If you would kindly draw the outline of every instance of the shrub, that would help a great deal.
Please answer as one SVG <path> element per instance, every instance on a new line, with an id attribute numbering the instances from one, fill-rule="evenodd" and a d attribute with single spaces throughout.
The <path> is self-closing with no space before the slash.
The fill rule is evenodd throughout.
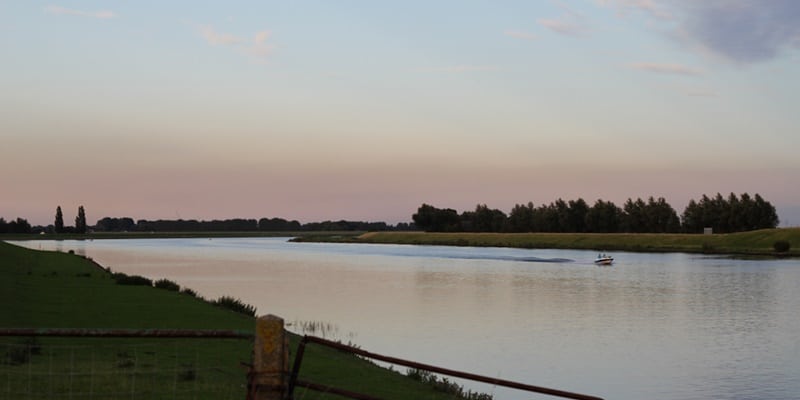
<path id="1" fill-rule="evenodd" d="M 41 355 L 41 346 L 36 337 L 31 337 L 23 340 L 21 344 L 10 346 L 5 355 L 5 363 L 12 365 L 20 365 L 28 363 L 33 355 Z"/>
<path id="2" fill-rule="evenodd" d="M 16 346 L 8 349 L 5 355 L 6 363 L 10 365 L 20 365 L 28 363 L 30 359 L 31 353 L 27 347 L 20 346 Z"/>
<path id="3" fill-rule="evenodd" d="M 143 286 L 153 286 L 152 280 L 141 276 L 135 275 L 129 275 L 122 273 L 114 273 L 111 277 L 115 280 L 116 284 L 122 285 Z"/>
<path id="4" fill-rule="evenodd" d="M 434 388 L 434 390 L 445 393 L 451 396 L 455 399 L 470 400 L 492 400 L 493 396 L 488 394 L 477 392 L 473 392 L 470 390 L 465 391 L 463 387 L 454 382 L 450 382 L 448 378 L 440 378 L 429 371 L 417 369 L 410 369 L 406 371 L 408 377 L 416 381 L 421 382 Z"/>
<path id="5" fill-rule="evenodd" d="M 154 286 L 157 288 L 163 289 L 171 291 L 176 291 L 176 292 L 180 290 L 180 286 L 176 283 L 167 279 L 161 279 L 154 282 Z"/>
<path id="6" fill-rule="evenodd" d="M 189 288 L 185 288 L 180 292 L 187 295 L 188 295 L 192 297 L 197 297 L 197 294 L 193 289 Z"/>
<path id="7" fill-rule="evenodd" d="M 185 369 L 183 370 L 178 372 L 178 376 L 177 376 L 180 381 L 194 381 L 197 377 L 196 369 L 191 365 L 182 365 Z"/>
<path id="8" fill-rule="evenodd" d="M 240 300 L 232 297 L 227 296 L 223 296 L 213 302 L 213 304 L 230 310 L 244 314 L 250 316 L 256 316 L 256 307 L 244 303 Z"/>
<path id="9" fill-rule="evenodd" d="M 789 251 L 791 247 L 789 242 L 784 240 L 777 240 L 773 245 L 775 252 L 782 253 L 787 252 Z"/>

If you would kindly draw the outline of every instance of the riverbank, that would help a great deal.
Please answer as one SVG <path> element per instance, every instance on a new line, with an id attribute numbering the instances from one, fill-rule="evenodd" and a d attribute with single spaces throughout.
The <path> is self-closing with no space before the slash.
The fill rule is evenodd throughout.
<path id="1" fill-rule="evenodd" d="M 393 244 L 472 246 L 481 247 L 541 248 L 556 249 L 581 249 L 599 251 L 660 252 L 678 252 L 726 255 L 800 257 L 800 228 L 779 228 L 738 233 L 705 235 L 699 234 L 620 234 L 524 233 L 441 233 L 419 232 L 371 232 L 356 236 L 308 236 L 296 239 L 298 241 L 310 241 Z M 788 242 L 791 246 L 788 251 L 779 253 L 775 251 L 774 244 L 780 241 Z"/>
<path id="2" fill-rule="evenodd" d="M 0 338 L 0 376 L 9 376 L 1 392 L 19 397 L 46 397 L 53 394 L 63 395 L 113 397 L 124 392 L 126 398 L 170 397 L 206 399 L 245 398 L 246 370 L 240 363 L 250 363 L 253 343 L 245 339 L 162 339 L 20 338 Z M 72 254 L 29 250 L 0 241 L 0 302 L 5 309 L 0 315 L 0 328 L 51 328 L 151 330 L 156 329 L 197 329 L 253 332 L 255 325 L 254 317 L 215 306 L 191 293 L 146 285 L 119 285 L 110 272 L 88 259 Z M 368 393 L 383 398 L 453 398 L 398 372 L 382 368 L 357 357 L 322 347 L 309 347 L 303 362 L 302 379 Z M 306 399 L 329 398 L 325 394 L 310 392 L 302 394 Z M 292 334 L 289 340 L 294 354 L 300 336 Z"/>

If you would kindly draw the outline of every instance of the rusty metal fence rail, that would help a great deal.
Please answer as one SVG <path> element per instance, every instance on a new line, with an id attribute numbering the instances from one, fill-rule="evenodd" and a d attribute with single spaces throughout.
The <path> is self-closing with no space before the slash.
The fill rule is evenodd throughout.
<path id="1" fill-rule="evenodd" d="M 371 396 L 342 389 L 303 381 L 298 378 L 301 367 L 306 345 L 312 343 L 351 353 L 364 358 L 382 361 L 388 363 L 469 380 L 530 392 L 577 400 L 604 400 L 599 397 L 554 389 L 490 377 L 434 366 L 369 352 L 355 347 L 313 336 L 304 336 L 299 344 L 288 384 L 288 393 L 287 398 L 292 399 L 295 387 L 299 386 L 315 390 L 337 394 L 359 400 L 379 400 Z"/>

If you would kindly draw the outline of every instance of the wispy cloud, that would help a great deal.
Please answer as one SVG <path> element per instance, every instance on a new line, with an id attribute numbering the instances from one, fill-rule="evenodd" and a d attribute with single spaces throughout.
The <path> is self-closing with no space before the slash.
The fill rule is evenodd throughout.
<path id="1" fill-rule="evenodd" d="M 494 66 L 468 65 L 458 65 L 454 66 L 440 67 L 428 68 L 424 68 L 419 70 L 423 72 L 446 73 L 461 73 L 476 72 L 495 71 L 499 69 L 498 67 Z"/>
<path id="2" fill-rule="evenodd" d="M 536 36 L 533 34 L 525 31 L 515 30 L 506 30 L 503 32 L 505 36 L 507 36 L 519 39 L 530 40 L 535 40 Z"/>
<path id="3" fill-rule="evenodd" d="M 599 4 L 606 6 L 617 8 L 617 14 L 623 17 L 627 16 L 633 12 L 639 11 L 644 12 L 658 19 L 671 19 L 672 15 L 665 7 L 657 3 L 656 0 L 597 0 Z"/>
<path id="4" fill-rule="evenodd" d="M 208 44 L 213 46 L 220 45 L 229 45 L 236 44 L 244 42 L 244 39 L 228 33 L 220 33 L 216 31 L 210 26 L 205 25 L 199 27 L 199 31 Z"/>
<path id="5" fill-rule="evenodd" d="M 271 54 L 275 47 L 274 45 L 268 42 L 271 36 L 271 31 L 262 31 L 255 34 L 254 38 L 252 43 L 245 47 L 245 52 L 256 58 L 264 59 Z"/>
<path id="6" fill-rule="evenodd" d="M 217 32 L 211 25 L 200 25 L 196 27 L 200 34 L 209 45 L 216 46 L 230 46 L 236 49 L 240 52 L 253 58 L 259 61 L 263 61 L 275 50 L 275 45 L 268 43 L 272 33 L 266 30 L 257 32 L 250 40 L 243 37 L 228 33 Z"/>
<path id="7" fill-rule="evenodd" d="M 563 11 L 562 15 L 556 18 L 541 18 L 537 20 L 538 24 L 556 33 L 569 36 L 579 36 L 589 32 L 589 26 L 584 16 L 580 13 L 570 8 L 563 4 L 558 5 Z"/>
<path id="8" fill-rule="evenodd" d="M 578 36 L 583 34 L 588 30 L 585 26 L 572 19 L 564 17 L 554 19 L 541 19 L 537 20 L 538 24 L 556 33 L 569 36 Z"/>
<path id="9" fill-rule="evenodd" d="M 708 89 L 694 89 L 686 91 L 686 96 L 693 97 L 718 97 L 718 93 L 716 91 Z"/>
<path id="10" fill-rule="evenodd" d="M 85 11 L 65 8 L 60 6 L 53 5 L 49 5 L 44 8 L 45 12 L 53 14 L 79 16 L 95 18 L 102 19 L 107 19 L 114 18 L 117 16 L 114 12 L 105 10 L 101 11 Z"/>
<path id="11" fill-rule="evenodd" d="M 702 71 L 694 68 L 679 64 L 665 63 L 633 63 L 627 67 L 637 70 L 665 74 L 682 75 L 695 76 L 702 75 Z"/>

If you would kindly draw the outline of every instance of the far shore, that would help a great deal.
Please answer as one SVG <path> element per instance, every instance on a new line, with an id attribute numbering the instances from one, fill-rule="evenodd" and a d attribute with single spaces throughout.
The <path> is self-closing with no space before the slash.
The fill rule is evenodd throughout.
<path id="1" fill-rule="evenodd" d="M 800 228 L 778 228 L 728 234 L 658 234 L 636 233 L 468 233 L 464 232 L 452 233 L 417 232 L 371 232 L 360 235 L 337 236 L 317 236 L 309 235 L 295 240 L 304 241 L 391 244 L 466 246 L 481 247 L 502 247 L 536 249 L 574 249 L 602 251 L 653 252 L 676 252 L 743 256 L 800 257 Z M 781 241 L 787 242 L 791 245 L 788 251 L 779 252 L 775 251 L 775 243 Z"/>
<path id="2" fill-rule="evenodd" d="M 533 249 L 573 249 L 601 251 L 654 252 L 676 252 L 741 256 L 800 257 L 800 228 L 777 228 L 728 234 L 661 234 L 639 233 L 484 233 L 458 232 L 450 233 L 406 231 L 369 232 L 357 231 L 323 231 L 265 232 L 261 231 L 237 232 L 126 232 L 77 234 L 9 235 L 0 236 L 0 240 L 71 240 L 200 238 L 292 237 L 295 242 L 307 242 L 427 245 L 468 246 L 479 247 L 503 247 Z M 787 242 L 790 248 L 785 251 L 776 251 L 776 242 Z"/>

